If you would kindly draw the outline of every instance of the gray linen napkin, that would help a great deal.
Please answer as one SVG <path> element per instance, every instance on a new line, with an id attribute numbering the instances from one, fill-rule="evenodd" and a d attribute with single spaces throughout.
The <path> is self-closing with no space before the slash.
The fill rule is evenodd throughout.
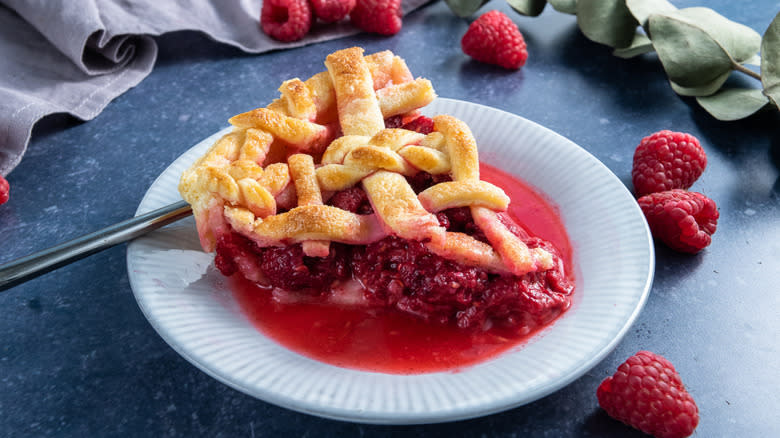
<path id="1" fill-rule="evenodd" d="M 281 43 L 270 38 L 261 31 L 258 24 L 261 0 L 0 0 L 0 34 L 0 175 L 5 175 L 18 164 L 27 148 L 33 125 L 45 115 L 56 113 L 69 113 L 83 120 L 89 120 L 97 116 L 110 101 L 137 84 L 150 73 L 157 55 L 157 46 L 152 36 L 179 30 L 195 30 L 204 32 L 215 40 L 254 53 L 309 44 L 357 33 L 357 29 L 346 23 L 316 27 L 303 40 L 293 43 Z M 404 14 L 431 0 L 403 0 Z"/>

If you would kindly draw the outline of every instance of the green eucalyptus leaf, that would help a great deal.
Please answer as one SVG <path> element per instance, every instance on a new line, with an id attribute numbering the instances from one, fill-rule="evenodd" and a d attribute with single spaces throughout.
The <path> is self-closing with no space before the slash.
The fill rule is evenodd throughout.
<path id="1" fill-rule="evenodd" d="M 709 83 L 693 87 L 684 87 L 670 80 L 670 84 L 673 90 L 678 94 L 684 96 L 708 96 L 713 94 L 718 91 L 732 73 L 731 69 Z"/>
<path id="2" fill-rule="evenodd" d="M 677 10 L 677 8 L 666 0 L 626 0 L 626 6 L 640 25 L 646 28 L 648 19 L 650 15 L 668 13 Z"/>
<path id="3" fill-rule="evenodd" d="M 654 14 L 649 17 L 648 24 L 653 44 L 664 69 L 672 82 L 685 87 L 697 87 L 710 83 L 718 77 L 731 70 L 732 62 L 725 50 L 705 32 L 695 26 L 668 16 Z"/>
<path id="4" fill-rule="evenodd" d="M 756 66 L 760 66 L 761 64 L 761 57 L 757 54 L 752 57 L 742 62 L 742 64 L 748 64 Z"/>
<path id="5" fill-rule="evenodd" d="M 637 32 L 634 37 L 634 39 L 630 46 L 624 48 L 616 49 L 612 52 L 615 56 L 626 59 L 630 58 L 653 51 L 653 45 L 650 39 L 644 34 Z"/>
<path id="6" fill-rule="evenodd" d="M 560 12 L 570 14 L 577 14 L 577 4 L 578 0 L 548 0 L 548 1 L 554 9 Z"/>
<path id="7" fill-rule="evenodd" d="M 725 89 L 710 96 L 697 97 L 697 101 L 703 108 L 717 119 L 724 121 L 731 121 L 745 118 L 755 113 L 763 108 L 769 103 L 769 99 L 764 95 L 760 89 Z"/>
<path id="8" fill-rule="evenodd" d="M 472 15 L 489 0 L 444 0 L 449 7 L 457 16 L 465 18 Z"/>
<path id="9" fill-rule="evenodd" d="M 761 44 L 761 36 L 752 28 L 730 20 L 711 9 L 700 7 L 681 9 L 673 13 L 683 19 L 687 19 L 689 23 L 694 24 L 706 32 L 719 43 L 735 62 L 739 63 L 751 58 L 758 52 Z"/>
<path id="10" fill-rule="evenodd" d="M 764 89 L 764 94 L 772 99 L 776 107 L 780 104 L 780 13 L 778 13 L 763 36 L 761 47 L 761 78 Z"/>
<path id="11" fill-rule="evenodd" d="M 615 48 L 624 48 L 630 46 L 633 40 L 638 23 L 625 5 L 625 0 L 578 0 L 577 5 L 577 22 L 584 35 L 594 41 Z"/>
<path id="12" fill-rule="evenodd" d="M 507 3 L 517 12 L 523 15 L 530 16 L 534 17 L 539 15 L 543 10 L 546 4 L 546 0 L 507 0 Z"/>
<path id="13" fill-rule="evenodd" d="M 663 67 L 672 81 L 683 87 L 697 87 L 708 84 L 728 71 L 735 65 L 752 57 L 758 50 L 760 43 L 760 36 L 750 28 L 729 20 L 708 8 L 689 8 L 662 14 L 652 14 L 648 19 L 648 31 Z"/>

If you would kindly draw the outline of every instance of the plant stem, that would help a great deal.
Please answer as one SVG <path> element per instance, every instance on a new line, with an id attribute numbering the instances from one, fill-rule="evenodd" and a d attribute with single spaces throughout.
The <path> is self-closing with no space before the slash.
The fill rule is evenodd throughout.
<path id="1" fill-rule="evenodd" d="M 761 76 L 757 73 L 750 69 L 742 65 L 737 63 L 733 63 L 733 65 L 734 69 L 758 80 L 761 81 Z"/>

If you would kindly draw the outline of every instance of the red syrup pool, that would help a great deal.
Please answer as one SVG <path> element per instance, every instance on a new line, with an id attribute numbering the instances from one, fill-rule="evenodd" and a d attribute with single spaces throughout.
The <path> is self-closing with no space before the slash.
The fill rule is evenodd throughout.
<path id="1" fill-rule="evenodd" d="M 444 325 L 428 322 L 391 308 L 337 305 L 328 303 L 326 299 L 311 298 L 293 301 L 276 299 L 269 289 L 260 287 L 237 274 L 230 278 L 231 288 L 243 311 L 260 331 L 286 348 L 313 359 L 340 367 L 393 374 L 414 374 L 458 370 L 490 359 L 521 345 L 540 331 L 552 324 L 560 315 L 543 325 L 533 327 L 530 331 L 494 326 L 486 330 L 464 330 L 452 325 Z M 555 207 L 525 183 L 489 165 L 481 164 L 481 178 L 502 188 L 511 199 L 508 214 L 532 235 L 548 241 L 557 248 L 566 266 L 567 278 L 574 284 L 571 246 L 564 227 Z"/>

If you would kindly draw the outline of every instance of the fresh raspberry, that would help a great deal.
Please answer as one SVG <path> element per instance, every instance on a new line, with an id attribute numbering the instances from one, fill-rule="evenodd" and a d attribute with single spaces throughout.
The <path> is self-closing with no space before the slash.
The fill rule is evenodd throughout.
<path id="1" fill-rule="evenodd" d="M 315 16 L 325 23 L 331 23 L 339 21 L 346 17 L 354 7 L 356 2 L 355 0 L 311 0 Z"/>
<path id="2" fill-rule="evenodd" d="M 283 42 L 289 42 L 299 40 L 304 37 L 311 27 L 312 17 L 312 12 L 308 0 L 264 0 L 261 11 L 261 26 L 263 31 L 273 38 Z"/>
<path id="3" fill-rule="evenodd" d="M 651 193 L 675 189 L 688 189 L 703 172 L 707 163 L 706 155 L 698 140 L 689 134 L 664 130 L 644 138 L 636 149 L 633 160 L 632 177 L 635 192 L 638 197 Z"/>
<path id="4" fill-rule="evenodd" d="M 0 206 L 9 200 L 10 189 L 10 186 L 7 180 L 1 175 L 0 176 Z"/>
<path id="5" fill-rule="evenodd" d="M 508 69 L 518 69 L 524 65 L 528 56 L 526 45 L 523 37 L 515 23 L 503 13 L 497 10 L 493 10 L 483 14 L 472 23 L 462 38 L 461 45 L 464 53 L 481 62 L 498 65 Z"/>
<path id="6" fill-rule="evenodd" d="M 671 363 L 663 357 L 648 351 L 640 351 L 620 365 L 614 375 L 605 379 L 597 389 L 597 396 L 600 406 L 612 417 L 657 438 L 679 438 L 691 436 L 698 423 L 698 409 L 692 397 L 685 389 L 679 375 Z"/>
<path id="7" fill-rule="evenodd" d="M 639 198 L 638 202 L 647 220 L 653 235 L 663 241 L 667 246 L 678 251 L 690 253 L 696 253 L 711 243 L 711 236 L 716 230 L 719 213 L 715 202 L 711 199 L 700 193 L 676 189 L 652 194 Z"/>
<path id="8" fill-rule="evenodd" d="M 355 5 L 350 14 L 350 19 L 353 24 L 364 31 L 385 35 L 392 35 L 398 33 L 402 26 L 401 13 L 401 0 L 357 0 Z"/>

